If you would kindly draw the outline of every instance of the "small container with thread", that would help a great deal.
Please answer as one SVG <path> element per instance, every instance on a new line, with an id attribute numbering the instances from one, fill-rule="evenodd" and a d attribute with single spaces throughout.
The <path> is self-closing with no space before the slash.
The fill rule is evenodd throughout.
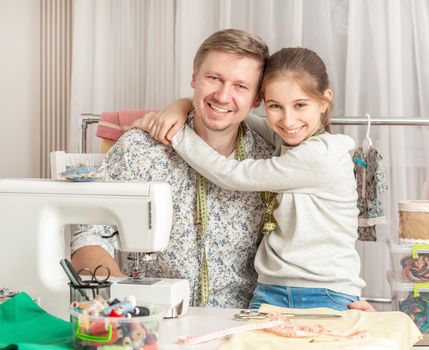
<path id="1" fill-rule="evenodd" d="M 159 325 L 166 311 L 162 306 L 148 305 L 136 305 L 135 298 L 131 296 L 126 298 L 122 301 L 116 300 L 109 302 L 99 296 L 90 301 L 76 301 L 71 304 L 70 312 L 73 325 L 73 345 L 76 350 L 80 350 L 92 348 L 97 348 L 97 350 L 110 349 L 112 345 L 124 347 L 124 349 L 139 349 L 156 350 L 160 349 L 159 331 Z"/>

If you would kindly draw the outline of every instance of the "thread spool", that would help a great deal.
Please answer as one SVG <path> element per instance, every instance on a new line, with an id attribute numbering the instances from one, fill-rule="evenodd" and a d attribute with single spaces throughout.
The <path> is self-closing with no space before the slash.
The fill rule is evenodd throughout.
<path id="1" fill-rule="evenodd" d="M 158 340 L 155 334 L 156 333 L 149 333 L 146 335 L 145 344 L 145 349 L 147 344 L 148 345 L 157 344 L 158 342 Z"/>
<path id="2" fill-rule="evenodd" d="M 117 314 L 121 315 L 128 312 L 132 312 L 134 309 L 136 305 L 136 300 L 134 296 L 131 296 L 126 298 L 125 297 L 124 301 L 119 303 L 113 304 L 107 307 L 102 311 L 103 315 L 108 316 L 110 316 L 110 314 L 112 310 L 116 310 Z M 120 317 L 118 316 L 112 316 L 115 317 Z"/>
<path id="3" fill-rule="evenodd" d="M 110 306 L 115 305 L 113 304 L 117 304 L 121 302 L 119 299 L 115 298 L 111 299 L 109 299 L 108 304 Z"/>
<path id="4" fill-rule="evenodd" d="M 131 323 L 131 330 L 130 334 L 131 338 L 133 341 L 144 340 L 146 337 L 147 332 L 143 325 L 140 325 L 142 324 L 135 322 L 137 323 Z"/>
<path id="5" fill-rule="evenodd" d="M 128 313 L 130 313 L 135 310 L 134 309 L 135 305 L 128 301 L 125 301 L 125 302 L 115 305 L 113 310 L 114 310 L 121 315 Z"/>
<path id="6" fill-rule="evenodd" d="M 116 318 L 122 317 L 122 313 L 116 309 L 112 309 L 108 315 L 108 317 L 118 317 Z"/>
<path id="7" fill-rule="evenodd" d="M 129 346 L 131 346 L 133 342 L 132 341 L 130 337 L 126 336 L 122 339 L 122 345 Z"/>
<path id="8" fill-rule="evenodd" d="M 99 295 L 96 295 L 94 299 L 92 299 L 88 306 L 87 312 L 91 315 L 97 314 L 103 311 L 109 305 L 105 302 L 104 298 Z"/>
<path id="9" fill-rule="evenodd" d="M 93 342 L 91 341 L 89 345 L 98 346 L 102 346 L 108 344 L 115 344 L 118 340 L 119 339 L 123 337 L 123 333 L 122 330 L 112 326 L 112 335 L 110 341 L 102 342 Z M 100 337 L 107 337 L 108 333 L 106 330 L 104 333 L 101 333 L 97 335 Z"/>
<path id="10" fill-rule="evenodd" d="M 90 335 L 95 335 L 107 332 L 107 323 L 103 321 L 98 321 L 96 322 L 91 322 L 89 326 L 87 328 L 87 333 L 92 334 Z M 112 326 L 113 328 L 113 325 Z"/>
<path id="11" fill-rule="evenodd" d="M 122 322 L 121 325 L 121 329 L 122 329 L 124 333 L 124 337 L 126 335 L 129 335 L 131 332 L 131 326 L 130 322 Z"/>
<path id="12" fill-rule="evenodd" d="M 149 308 L 142 306 L 136 306 L 133 311 L 132 314 L 134 316 L 148 316 L 150 315 L 150 311 Z"/>

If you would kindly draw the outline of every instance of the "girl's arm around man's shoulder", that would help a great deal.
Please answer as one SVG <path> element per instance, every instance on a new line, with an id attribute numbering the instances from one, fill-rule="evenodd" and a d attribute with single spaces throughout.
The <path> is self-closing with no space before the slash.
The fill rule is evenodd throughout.
<path id="1" fill-rule="evenodd" d="M 240 161 L 223 156 L 209 146 L 189 127 L 185 126 L 172 140 L 172 145 L 180 156 L 192 167 L 215 184 L 228 190 L 247 191 L 270 191 L 275 192 L 314 191 L 332 182 L 333 173 L 331 163 L 335 163 L 332 156 L 325 157 L 328 153 L 327 142 L 319 138 L 312 138 L 285 152 L 280 156 L 267 159 L 247 159 Z"/>

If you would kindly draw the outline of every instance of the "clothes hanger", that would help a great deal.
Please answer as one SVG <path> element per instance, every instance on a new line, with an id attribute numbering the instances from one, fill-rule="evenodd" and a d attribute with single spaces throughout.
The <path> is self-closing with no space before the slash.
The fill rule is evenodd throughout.
<path id="1" fill-rule="evenodd" d="M 371 118 L 369 113 L 364 114 L 367 118 L 368 123 L 367 124 L 367 129 L 365 138 L 362 143 L 362 148 L 365 153 L 369 148 L 373 146 L 372 139 L 371 141 L 370 134 L 371 122 Z"/>
<path id="2" fill-rule="evenodd" d="M 366 169 L 368 166 L 364 159 L 360 159 L 362 158 L 360 157 L 365 158 L 365 155 L 369 148 L 373 146 L 372 141 L 369 135 L 370 135 L 371 120 L 369 112 L 364 115 L 367 117 L 367 122 L 368 120 L 367 126 L 366 135 L 362 143 L 362 157 L 355 156 L 353 159 L 354 162 L 359 165 Z M 365 183 L 364 181 L 363 184 Z M 363 192 L 364 194 L 364 189 Z"/>

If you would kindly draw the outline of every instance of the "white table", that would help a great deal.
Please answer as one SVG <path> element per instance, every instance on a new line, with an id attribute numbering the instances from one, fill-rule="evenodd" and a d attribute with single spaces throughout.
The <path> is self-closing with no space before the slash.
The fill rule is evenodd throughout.
<path id="1" fill-rule="evenodd" d="M 218 349 L 223 340 L 216 340 L 200 344 L 184 346 L 177 343 L 177 339 L 181 336 L 194 336 L 203 335 L 236 326 L 244 325 L 243 322 L 232 320 L 233 315 L 239 311 L 239 309 L 202 308 L 190 308 L 185 316 L 179 319 L 166 319 L 162 320 L 160 330 L 160 337 L 163 350 L 207 350 Z M 429 350 L 429 346 L 416 346 L 412 349 L 421 350 Z"/>
<path id="2" fill-rule="evenodd" d="M 237 309 L 203 308 L 190 307 L 186 315 L 179 319 L 163 319 L 160 328 L 160 337 L 162 345 L 162 349 L 167 350 L 183 350 L 187 349 L 202 350 L 216 349 L 222 344 L 222 340 L 218 340 L 188 346 L 177 344 L 177 341 L 180 336 L 191 336 L 204 335 L 210 333 L 219 331 L 228 328 L 243 325 L 243 321 L 236 321 L 232 319 L 234 314 L 240 311 Z"/>

